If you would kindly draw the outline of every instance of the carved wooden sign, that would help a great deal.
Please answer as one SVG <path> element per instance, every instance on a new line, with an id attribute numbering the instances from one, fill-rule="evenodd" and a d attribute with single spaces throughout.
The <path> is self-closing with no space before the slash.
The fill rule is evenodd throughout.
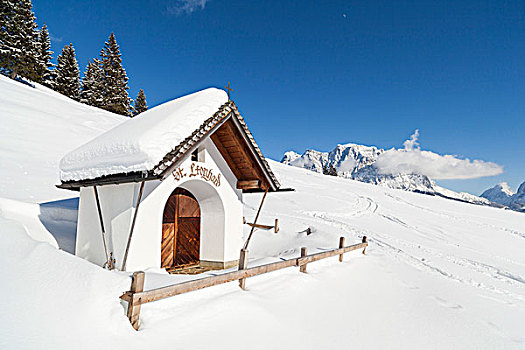
<path id="1" fill-rule="evenodd" d="M 181 180 L 183 178 L 188 177 L 192 178 L 198 176 L 204 180 L 213 184 L 217 187 L 219 187 L 221 183 L 221 175 L 219 172 L 216 176 L 213 172 L 213 169 L 209 169 L 195 163 L 192 163 L 189 170 L 189 174 L 181 167 L 176 168 L 172 173 L 172 174 L 177 181 Z"/>

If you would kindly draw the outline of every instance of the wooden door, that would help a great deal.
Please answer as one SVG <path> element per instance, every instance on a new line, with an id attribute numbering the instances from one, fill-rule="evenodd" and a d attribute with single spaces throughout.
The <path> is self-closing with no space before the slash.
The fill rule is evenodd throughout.
<path id="1" fill-rule="evenodd" d="M 199 264 L 200 236 L 200 208 L 196 199 L 189 191 L 179 188 L 172 193 L 167 202 L 164 210 L 163 223 L 163 228 L 161 250 L 161 267 L 170 268 L 186 265 Z"/>

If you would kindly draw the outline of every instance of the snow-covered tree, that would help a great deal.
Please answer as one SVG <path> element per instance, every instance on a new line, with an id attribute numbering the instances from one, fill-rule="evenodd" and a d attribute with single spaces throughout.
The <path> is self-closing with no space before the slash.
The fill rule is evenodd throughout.
<path id="1" fill-rule="evenodd" d="M 51 68 L 54 66 L 51 62 L 52 55 L 50 39 L 46 24 L 44 24 L 40 31 L 38 36 L 39 44 L 39 53 L 37 59 L 37 82 L 50 86 L 53 75 Z"/>
<path id="2" fill-rule="evenodd" d="M 61 53 L 57 59 L 57 65 L 54 71 L 55 77 L 53 84 L 54 90 L 76 100 L 79 100 L 80 88 L 80 74 L 78 64 L 75 55 L 75 49 L 71 43 L 63 48 Z"/>
<path id="3" fill-rule="evenodd" d="M 88 64 L 86 68 L 82 82 L 81 93 L 80 98 L 82 103 L 97 107 L 102 107 L 104 103 L 104 70 L 102 69 L 100 60 L 96 59 L 92 59 Z"/>
<path id="4" fill-rule="evenodd" d="M 132 111 L 131 100 L 128 94 L 128 80 L 124 67 L 123 69 L 120 50 L 113 33 L 111 33 L 108 40 L 105 44 L 104 48 L 101 52 L 101 56 L 102 68 L 104 72 L 104 102 L 102 106 L 106 110 L 123 115 L 130 116 L 132 115 Z"/>
<path id="5" fill-rule="evenodd" d="M 148 108 L 145 95 L 143 89 L 140 89 L 134 103 L 135 116 L 147 110 Z"/>
<path id="6" fill-rule="evenodd" d="M 21 64 L 21 50 L 17 48 L 17 44 L 20 40 L 20 36 L 21 34 L 16 22 L 19 17 L 17 14 L 17 4 L 10 1 L 2 1 L 2 6 L 0 6 L 0 66 L 4 72 L 11 73 L 13 77 L 16 76 L 17 70 L 20 70 Z"/>
<path id="7" fill-rule="evenodd" d="M 33 80 L 38 80 L 36 67 L 37 63 L 36 58 L 39 53 L 39 47 L 37 26 L 35 16 L 32 10 L 32 5 L 31 0 L 2 0 L 0 8 L 0 68 L 14 77 L 20 75 Z"/>

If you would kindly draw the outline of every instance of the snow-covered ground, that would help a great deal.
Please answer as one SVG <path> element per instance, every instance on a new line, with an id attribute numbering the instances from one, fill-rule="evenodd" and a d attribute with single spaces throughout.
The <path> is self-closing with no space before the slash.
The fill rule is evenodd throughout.
<path id="1" fill-rule="evenodd" d="M 69 191 L 56 189 L 55 185 L 61 183 L 56 170 L 61 158 L 67 153 L 127 119 L 119 115 L 79 103 L 38 84 L 35 90 L 0 74 L 0 157 L 2 168 L 2 179 L 0 183 L 0 197 L 35 202 L 47 201 L 72 197 Z"/>
<path id="2" fill-rule="evenodd" d="M 59 191 L 53 187 L 58 177 L 58 160 L 69 150 L 95 136 L 97 127 L 103 131 L 118 123 L 119 118 L 105 112 L 87 117 L 98 121 L 89 128 L 74 118 L 65 118 L 61 109 L 45 114 L 33 101 L 44 92 L 20 85 L 18 107 L 14 106 L 13 99 L 1 97 L 0 108 L 3 124 L 19 130 L 15 133 L 2 132 L 0 157 L 5 175 L 0 180 L 0 196 L 11 199 L 0 201 L 0 271 L 4 280 L 0 302 L 0 349 L 71 349 L 113 348 L 117 349 L 168 348 L 215 349 L 248 348 L 252 349 L 287 348 L 330 349 L 339 348 L 392 349 L 524 349 L 525 342 L 525 214 L 495 208 L 478 206 L 324 175 L 274 162 L 269 163 L 285 187 L 293 187 L 297 191 L 269 195 L 260 222 L 271 223 L 276 216 L 280 219 L 280 233 L 257 230 L 250 245 L 251 265 L 298 255 L 301 245 L 313 252 L 336 247 L 340 236 L 346 236 L 348 244 L 358 242 L 364 234 L 370 238 L 366 257 L 358 252 L 347 253 L 343 264 L 332 258 L 308 265 L 308 274 L 300 274 L 295 267 L 248 279 L 246 292 L 231 283 L 142 305 L 140 332 L 133 331 L 125 315 L 125 308 L 118 298 L 130 285 L 128 274 L 107 271 L 37 239 L 53 234 L 61 247 L 70 243 L 75 221 L 75 199 L 56 201 L 57 198 L 75 197 L 75 193 Z M 183 276 L 169 276 L 157 270 L 147 271 L 146 289 L 187 279 Z M 249 220 L 254 217 L 261 195 L 246 195 L 245 215 Z M 48 91 L 49 99 L 64 101 L 60 108 L 69 109 L 84 107 Z M 0 96 L 4 96 L 11 83 L 0 79 Z M 308 226 L 313 233 L 306 236 Z"/>

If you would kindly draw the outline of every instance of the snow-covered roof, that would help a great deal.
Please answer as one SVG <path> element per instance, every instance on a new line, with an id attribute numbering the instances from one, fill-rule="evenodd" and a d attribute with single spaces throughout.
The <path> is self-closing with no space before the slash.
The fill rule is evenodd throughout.
<path id="1" fill-rule="evenodd" d="M 227 94 L 222 90 L 214 88 L 209 88 L 176 99 L 151 109 L 117 126 L 65 155 L 60 162 L 60 175 L 62 182 L 97 178 L 114 174 L 147 171 L 156 166 L 163 158 L 169 152 L 218 111 L 219 107 L 228 101 Z"/>
<path id="2" fill-rule="evenodd" d="M 273 184 L 279 187 L 278 182 L 255 142 L 243 119 L 238 112 L 234 103 L 228 100 L 227 94 L 221 89 L 209 88 L 173 100 L 151 109 L 113 128 L 65 155 L 60 162 L 60 176 L 62 183 L 61 187 L 75 187 L 83 182 L 117 175 L 142 174 L 147 177 L 159 177 L 201 139 L 211 131 L 213 127 L 230 115 L 234 115 L 261 164 Z"/>

